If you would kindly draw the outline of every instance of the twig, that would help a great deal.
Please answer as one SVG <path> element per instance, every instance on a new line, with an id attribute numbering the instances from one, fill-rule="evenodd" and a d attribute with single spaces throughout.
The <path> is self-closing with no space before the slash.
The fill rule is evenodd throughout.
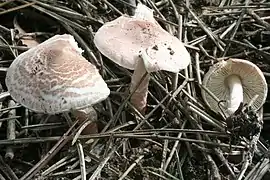
<path id="1" fill-rule="evenodd" d="M 16 138 L 15 131 L 15 119 L 12 119 L 8 121 L 7 126 L 7 138 L 8 140 L 12 140 Z M 13 159 L 14 155 L 13 148 L 10 146 L 8 146 L 6 150 L 5 158 L 8 159 Z M 12 110 L 8 113 L 10 117 L 15 116 L 16 114 L 16 112 L 14 108 L 13 110 Z M 15 102 L 12 100 L 10 100 L 8 104 L 9 104 L 9 107 L 11 107 L 15 106 Z"/>
<path id="2" fill-rule="evenodd" d="M 23 5 L 8 9 L 8 10 L 1 11 L 0 14 L 1 15 L 15 11 L 25 8 L 26 8 L 33 5 L 34 4 L 36 3 L 34 2 L 30 3 L 27 3 Z"/>
<path id="3" fill-rule="evenodd" d="M 135 161 L 135 162 L 130 165 L 128 169 L 124 172 L 118 180 L 124 180 L 125 178 L 132 169 L 144 158 L 144 155 L 140 155 Z"/>
<path id="4" fill-rule="evenodd" d="M 99 165 L 89 179 L 90 180 L 95 180 L 100 172 L 101 172 L 102 169 L 109 160 L 117 150 L 120 146 L 118 145 L 115 145 L 115 147 L 114 145 L 110 151 L 111 152 L 107 155 L 108 156 L 104 158 L 99 164 Z"/>
<path id="5" fill-rule="evenodd" d="M 81 173 L 81 178 L 82 180 L 86 180 L 86 176 L 85 163 L 84 153 L 83 148 L 80 142 L 78 141 L 76 141 L 76 146 L 79 158 L 79 161 Z M 69 115 L 67 114 L 69 113 L 63 113 L 64 116 L 66 120 L 70 127 L 72 127 L 72 123 L 73 123 Z M 72 132 L 73 130 L 72 134 L 76 133 L 76 132 L 73 128 Z M 77 121 L 79 121 L 78 119 Z"/>

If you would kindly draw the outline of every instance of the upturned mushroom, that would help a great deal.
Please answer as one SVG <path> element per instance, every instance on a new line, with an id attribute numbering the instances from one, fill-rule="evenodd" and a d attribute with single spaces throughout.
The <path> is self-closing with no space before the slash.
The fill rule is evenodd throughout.
<path id="1" fill-rule="evenodd" d="M 73 36 L 66 34 L 62 35 L 56 35 L 40 44 L 19 55 L 8 68 L 5 82 L 12 98 L 16 101 L 32 111 L 40 113 L 54 114 L 86 108 L 107 98 L 110 93 L 109 89 L 99 73 L 96 67 L 89 62 L 81 55 L 82 51 L 78 46 Z"/>
<path id="2" fill-rule="evenodd" d="M 238 108 L 241 102 L 245 103 L 249 103 L 257 94 L 258 96 L 252 105 L 253 109 L 257 110 L 261 108 L 265 101 L 267 96 L 268 88 L 265 78 L 261 70 L 254 64 L 249 61 L 240 59 L 230 59 L 228 60 L 223 60 L 213 65 L 205 75 L 203 81 L 203 85 L 207 88 L 220 100 L 227 100 L 227 107 L 225 104 L 225 108 L 221 106 L 219 107 L 217 102 L 204 90 L 202 90 L 202 96 L 207 105 L 214 111 L 221 113 L 221 108 L 226 115 L 232 115 Z"/>
<path id="3" fill-rule="evenodd" d="M 174 72 L 178 72 L 181 70 L 186 68 L 190 62 L 190 56 L 188 52 L 181 41 L 163 29 L 153 17 L 153 11 L 144 5 L 139 3 L 135 11 L 135 15 L 131 17 L 124 15 L 112 21 L 105 23 L 96 33 L 94 37 L 94 42 L 96 46 L 102 54 L 119 65 L 123 67 L 134 71 L 131 82 L 130 91 L 131 92 L 135 91 L 130 100 L 133 105 L 143 114 L 145 110 L 148 90 L 148 86 L 150 77 L 149 73 L 154 71 L 163 70 Z M 134 89 L 138 84 L 145 73 L 147 74 L 146 76 L 136 90 Z"/>

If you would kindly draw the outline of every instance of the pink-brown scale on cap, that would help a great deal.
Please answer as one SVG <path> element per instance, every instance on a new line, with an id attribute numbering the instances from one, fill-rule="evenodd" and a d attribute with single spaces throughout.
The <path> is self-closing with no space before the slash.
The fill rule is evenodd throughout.
<path id="1" fill-rule="evenodd" d="M 187 67 L 190 62 L 190 56 L 181 41 L 163 29 L 156 21 L 153 16 L 153 11 L 147 7 L 139 3 L 136 9 L 135 14 L 133 17 L 122 16 L 110 22 L 105 23 L 96 33 L 94 39 L 94 43 L 101 53 L 119 65 L 126 68 L 134 71 L 132 78 L 130 90 L 131 92 L 135 91 L 131 98 L 131 103 L 143 114 L 147 103 L 146 102 L 150 76 L 148 72 L 163 70 L 177 72 Z M 145 73 L 147 74 L 136 91 L 135 88 Z"/>
<path id="2" fill-rule="evenodd" d="M 63 34 L 65 35 L 57 35 L 21 54 L 15 59 L 8 69 L 6 77 L 6 84 L 12 98 L 27 108 L 36 112 L 54 114 L 87 107 L 99 102 L 107 98 L 110 92 L 107 86 L 95 66 L 88 62 L 81 54 L 82 50 L 77 45 L 74 39 L 71 35 Z"/>

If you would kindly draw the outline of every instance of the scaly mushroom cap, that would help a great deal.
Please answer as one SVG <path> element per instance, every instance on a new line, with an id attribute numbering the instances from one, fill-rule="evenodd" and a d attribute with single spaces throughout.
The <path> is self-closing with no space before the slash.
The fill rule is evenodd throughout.
<path id="1" fill-rule="evenodd" d="M 258 95 L 258 97 L 252 105 L 254 110 L 258 110 L 264 103 L 266 99 L 268 89 L 266 81 L 264 76 L 261 70 L 254 64 L 246 60 L 236 59 L 230 59 L 226 61 L 221 61 L 212 66 L 209 70 L 205 75 L 203 81 L 203 85 L 207 88 L 220 100 L 228 100 L 230 95 L 229 94 L 230 92 L 226 83 L 226 78 L 231 75 L 235 75 L 239 76 L 242 84 L 243 89 L 243 93 L 244 103 L 249 103 L 251 99 Z M 204 90 L 202 90 L 202 96 L 207 105 L 215 112 L 221 112 L 217 102 Z M 227 110 L 222 108 L 224 113 Z"/>
<path id="2" fill-rule="evenodd" d="M 6 84 L 12 98 L 27 108 L 37 112 L 52 114 L 61 113 L 61 112 L 84 108 L 101 101 L 107 98 L 110 92 L 107 86 L 95 66 L 88 62 L 81 54 L 82 50 L 78 46 L 72 35 L 57 35 L 19 55 L 10 66 L 7 72 L 6 79 Z"/>
<path id="3" fill-rule="evenodd" d="M 130 17 L 122 16 L 110 22 L 105 23 L 96 33 L 94 39 L 94 43 L 101 53 L 119 65 L 126 68 L 131 70 L 135 69 L 137 63 L 138 57 L 140 50 L 146 50 L 147 48 L 151 48 L 159 46 L 161 48 L 155 52 L 151 52 L 153 58 L 152 62 L 149 63 L 147 68 L 151 71 L 154 69 L 164 70 L 177 69 L 177 71 L 185 68 L 190 62 L 190 56 L 188 52 L 181 41 L 163 29 L 161 27 L 154 19 L 152 10 L 141 4 L 138 4 L 135 15 L 134 17 Z M 171 52 L 175 52 L 173 58 L 165 52 L 168 47 Z M 164 52 L 167 54 L 160 57 L 157 57 Z M 155 67 L 151 67 L 152 64 Z M 156 53 L 158 55 L 153 55 Z"/>

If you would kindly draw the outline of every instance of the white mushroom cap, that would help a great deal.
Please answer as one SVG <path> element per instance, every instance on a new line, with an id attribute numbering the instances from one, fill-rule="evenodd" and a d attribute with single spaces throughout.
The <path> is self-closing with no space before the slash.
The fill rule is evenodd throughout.
<path id="1" fill-rule="evenodd" d="M 162 65 L 166 64 L 167 66 L 174 65 L 173 69 L 178 69 L 178 71 L 185 68 L 190 62 L 190 56 L 188 52 L 181 41 L 163 29 L 158 24 L 154 19 L 152 10 L 141 4 L 137 6 L 135 17 L 130 17 L 122 16 L 110 22 L 105 23 L 96 33 L 94 39 L 94 43 L 101 53 L 119 65 L 125 68 L 133 70 L 137 63 L 138 57 L 140 50 L 143 50 L 164 44 L 171 48 L 171 51 L 175 52 L 174 58 L 169 58 L 161 59 L 165 56 L 159 57 L 153 54 L 154 60 L 148 65 L 150 65 L 154 62 L 159 62 L 154 66 L 160 66 L 151 69 L 163 69 Z M 158 51 L 158 55 L 164 52 L 162 51 Z M 170 70 L 171 68 L 166 67 L 165 69 Z"/>
<path id="2" fill-rule="evenodd" d="M 61 112 L 84 108 L 108 98 L 110 91 L 95 66 L 88 62 L 81 54 L 82 50 L 78 46 L 72 35 L 64 35 L 57 35 L 49 39 L 35 47 L 19 55 L 10 66 L 7 72 L 6 79 L 6 85 L 13 99 L 20 103 L 27 108 L 37 112 L 52 114 L 61 113 Z"/>
<path id="3" fill-rule="evenodd" d="M 203 81 L 203 85 L 207 88 L 220 100 L 229 100 L 230 92 L 226 80 L 230 75 L 234 75 L 238 76 L 241 82 L 243 90 L 243 103 L 250 103 L 251 99 L 258 95 L 258 97 L 252 105 L 255 111 L 261 108 L 265 101 L 267 96 L 268 87 L 264 76 L 261 70 L 254 64 L 246 60 L 236 59 L 230 59 L 226 61 L 221 61 L 212 66 L 209 70 L 205 75 Z M 207 105 L 215 112 L 221 112 L 220 108 L 218 107 L 218 103 L 204 90 L 202 90 L 202 96 Z M 228 110 L 221 107 L 223 110 L 224 113 Z"/>

